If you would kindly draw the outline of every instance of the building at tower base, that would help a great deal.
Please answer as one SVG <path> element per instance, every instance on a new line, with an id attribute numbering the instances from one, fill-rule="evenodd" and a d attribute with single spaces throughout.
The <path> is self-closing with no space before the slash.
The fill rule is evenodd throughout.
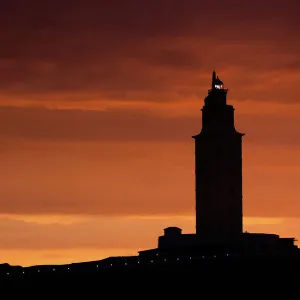
<path id="1" fill-rule="evenodd" d="M 299 249 L 295 244 L 295 238 L 283 238 L 276 234 L 258 233 L 251 233 L 245 232 L 239 235 L 239 236 L 219 238 L 203 238 L 196 234 L 182 234 L 181 229 L 177 227 L 169 227 L 164 229 L 164 234 L 158 238 L 158 247 L 154 249 L 139 251 L 139 257 L 158 257 L 156 256 L 170 257 L 191 256 L 196 257 L 211 257 L 245 255 L 272 255 L 299 254 Z"/>

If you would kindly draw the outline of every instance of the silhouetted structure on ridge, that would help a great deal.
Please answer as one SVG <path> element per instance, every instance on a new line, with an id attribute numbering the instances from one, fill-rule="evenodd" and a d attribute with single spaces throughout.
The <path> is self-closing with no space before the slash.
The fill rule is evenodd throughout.
<path id="1" fill-rule="evenodd" d="M 195 143 L 195 171 L 196 205 L 196 233 L 188 234 L 183 234 L 181 229 L 177 227 L 169 227 L 164 229 L 164 234 L 158 238 L 158 248 L 140 251 L 137 256 L 122 257 L 109 257 L 100 261 L 77 263 L 60 266 L 39 266 L 24 268 L 18 266 L 12 267 L 7 264 L 0 265 L 0 274 L 10 278 L 14 275 L 24 278 L 27 273 L 29 280 L 33 276 L 37 276 L 62 274 L 67 276 L 80 273 L 93 275 L 102 270 L 116 270 L 131 269 L 136 270 L 174 268 L 179 271 L 184 269 L 193 270 L 211 263 L 211 259 L 228 262 L 251 257 L 260 260 L 262 256 L 268 259 L 277 258 L 292 258 L 300 262 L 299 248 L 294 244 L 295 238 L 282 238 L 275 234 L 257 233 L 251 233 L 243 232 L 242 193 L 242 138 L 244 134 L 240 133 L 235 129 L 234 118 L 234 107 L 227 104 L 227 90 L 214 71 L 212 75 L 212 88 L 209 90 L 202 109 L 202 129 L 200 133 L 193 136 Z"/>
<path id="2" fill-rule="evenodd" d="M 228 90 L 224 88 L 223 82 L 217 76 L 214 70 L 212 76 L 212 86 L 204 100 L 204 105 L 202 109 L 202 131 L 193 137 L 195 141 L 195 171 L 196 205 L 196 234 L 182 234 L 181 229 L 176 227 L 165 228 L 163 236 L 159 237 L 158 248 L 139 252 L 140 255 L 158 255 L 162 253 L 166 255 L 178 254 L 203 255 L 218 255 L 266 253 L 286 253 L 297 249 L 294 238 L 280 238 L 277 234 L 254 233 L 243 233 L 242 188 L 242 138 L 244 134 L 236 131 L 234 121 L 234 107 L 227 104 L 227 94 Z"/>
<path id="3" fill-rule="evenodd" d="M 234 121 L 234 110 L 233 106 L 227 104 L 227 90 L 223 88 L 223 83 L 217 76 L 214 70 L 212 78 L 212 87 L 204 101 L 204 105 L 202 109 L 202 130 L 198 135 L 192 136 L 195 140 L 195 165 L 196 187 L 196 234 L 204 238 L 232 237 L 241 234 L 243 230 L 242 219 L 242 138 L 243 134 L 236 131 Z"/>

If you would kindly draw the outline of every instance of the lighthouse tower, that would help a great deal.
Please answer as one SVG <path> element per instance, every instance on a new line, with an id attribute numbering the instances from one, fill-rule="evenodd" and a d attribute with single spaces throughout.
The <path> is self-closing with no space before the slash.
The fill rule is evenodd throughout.
<path id="1" fill-rule="evenodd" d="M 202 128 L 201 132 L 193 137 L 195 141 L 195 167 L 196 213 L 196 233 L 199 237 L 211 239 L 222 238 L 229 238 L 242 234 L 243 229 L 242 220 L 242 139 L 243 134 L 238 132 L 235 128 L 234 121 L 234 110 L 233 106 L 227 104 L 227 94 L 228 90 L 224 88 L 223 82 L 216 76 L 216 72 L 213 70 L 212 79 L 212 86 L 204 100 L 204 105 L 202 109 Z"/>

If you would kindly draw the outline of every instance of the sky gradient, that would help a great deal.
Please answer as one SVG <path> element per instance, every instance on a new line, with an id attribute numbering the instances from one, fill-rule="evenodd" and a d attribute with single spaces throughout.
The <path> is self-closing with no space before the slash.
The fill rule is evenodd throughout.
<path id="1" fill-rule="evenodd" d="M 12 0 L 3 2 L 0 14 L 0 193 L 0 262 L 25 265 L 93 260 L 112 255 L 135 254 L 138 250 L 157 246 L 157 238 L 168 225 L 182 226 L 184 232 L 195 232 L 194 209 L 195 205 L 194 184 L 194 146 L 192 136 L 201 130 L 201 107 L 211 83 L 211 74 L 213 67 L 229 89 L 228 102 L 235 106 L 235 121 L 237 130 L 246 134 L 243 143 L 243 189 L 245 230 L 278 233 L 284 236 L 300 237 L 300 87 L 299 1 L 245 1 L 153 0 L 148 2 L 137 0 L 70 1 L 62 0 L 50 3 L 34 0 Z"/>

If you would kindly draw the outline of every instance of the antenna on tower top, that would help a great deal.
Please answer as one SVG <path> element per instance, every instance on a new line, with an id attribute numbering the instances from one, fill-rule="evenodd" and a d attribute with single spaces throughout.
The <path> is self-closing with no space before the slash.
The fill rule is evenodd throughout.
<path id="1" fill-rule="evenodd" d="M 216 88 L 215 87 L 215 82 L 217 78 L 215 69 L 213 67 L 212 80 L 212 89 Z"/>

